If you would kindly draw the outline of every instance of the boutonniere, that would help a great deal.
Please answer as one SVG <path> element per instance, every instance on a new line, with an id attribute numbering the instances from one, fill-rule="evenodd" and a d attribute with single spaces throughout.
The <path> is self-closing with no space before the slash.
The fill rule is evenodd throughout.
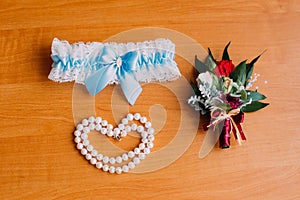
<path id="1" fill-rule="evenodd" d="M 244 114 L 250 112 L 255 112 L 267 106 L 269 104 L 260 101 L 266 98 L 263 94 L 259 93 L 257 89 L 253 90 L 250 89 L 259 76 L 258 74 L 253 74 L 254 65 L 260 57 L 261 55 L 258 56 L 248 63 L 247 60 L 241 62 L 235 66 L 229 56 L 228 49 L 230 41 L 226 46 L 223 52 L 222 60 L 218 61 L 214 58 L 210 49 L 208 49 L 209 55 L 204 63 L 195 58 L 195 66 L 199 73 L 195 83 L 192 84 L 196 94 L 190 98 L 187 102 L 203 115 L 209 113 L 210 123 L 203 128 L 208 131 L 201 149 L 200 152 L 200 157 L 203 157 L 207 155 L 219 139 L 220 148 L 230 148 L 230 136 L 232 133 L 240 145 L 242 140 L 247 140 L 242 128 L 241 124 L 244 120 Z"/>

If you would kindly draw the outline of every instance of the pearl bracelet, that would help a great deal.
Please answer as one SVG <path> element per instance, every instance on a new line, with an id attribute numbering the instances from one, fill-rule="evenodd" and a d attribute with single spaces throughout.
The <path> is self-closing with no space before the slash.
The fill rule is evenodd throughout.
<path id="1" fill-rule="evenodd" d="M 96 168 L 101 169 L 106 172 L 121 174 L 123 172 L 127 172 L 131 169 L 133 169 L 143 160 L 153 147 L 154 135 L 154 130 L 152 126 L 151 122 L 147 121 L 146 117 L 142 116 L 138 113 L 133 114 L 129 113 L 121 122 L 118 126 L 114 128 L 112 124 L 108 124 L 107 120 L 104 120 L 100 117 L 94 117 L 92 116 L 87 119 L 83 119 L 81 123 L 77 125 L 76 129 L 74 133 L 75 137 L 74 141 L 77 143 L 77 148 L 81 153 L 91 164 L 96 166 Z M 127 133 L 131 131 L 137 131 L 141 136 L 141 141 L 138 146 L 131 151 L 128 152 L 116 157 L 112 157 L 106 156 L 98 152 L 90 143 L 88 139 L 88 135 L 91 130 L 95 130 L 102 134 L 120 141 L 124 137 L 126 137 Z M 134 120 L 138 121 L 143 125 L 138 125 L 132 122 Z"/>

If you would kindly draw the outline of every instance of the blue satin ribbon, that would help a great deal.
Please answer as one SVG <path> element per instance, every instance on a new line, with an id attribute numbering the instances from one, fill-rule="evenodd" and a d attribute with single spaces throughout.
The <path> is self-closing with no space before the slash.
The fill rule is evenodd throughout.
<path id="1" fill-rule="evenodd" d="M 142 91 L 142 89 L 139 83 L 136 79 L 134 73 L 137 68 L 137 64 L 138 56 L 137 52 L 132 51 L 120 56 L 111 48 L 105 45 L 101 54 L 98 62 L 100 66 L 100 69 L 86 79 L 85 85 L 89 93 L 94 96 L 99 92 L 104 89 L 107 85 L 117 77 L 127 101 L 133 106 L 138 97 Z"/>

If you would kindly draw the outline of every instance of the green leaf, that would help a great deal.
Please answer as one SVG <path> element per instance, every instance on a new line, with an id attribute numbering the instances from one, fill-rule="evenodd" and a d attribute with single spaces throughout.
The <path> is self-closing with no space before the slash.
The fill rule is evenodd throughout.
<path id="1" fill-rule="evenodd" d="M 266 98 L 267 97 L 262 94 L 258 92 L 249 90 L 246 90 L 248 94 L 247 97 L 247 101 L 251 101 L 249 100 L 252 99 L 252 101 L 257 101 L 262 100 Z"/>
<path id="2" fill-rule="evenodd" d="M 209 70 L 213 72 L 215 67 L 216 67 L 216 63 L 215 62 L 211 56 L 208 56 L 206 59 L 205 64 L 208 66 Z"/>
<path id="3" fill-rule="evenodd" d="M 229 111 L 233 108 L 228 104 L 219 102 L 214 104 L 216 105 L 215 106 L 222 109 L 222 110 Z"/>
<path id="4" fill-rule="evenodd" d="M 212 78 L 213 82 L 213 84 L 216 88 L 216 89 L 221 91 L 222 90 L 223 82 L 221 78 L 217 76 L 213 73 L 211 73 Z"/>
<path id="5" fill-rule="evenodd" d="M 240 85 L 244 85 L 246 81 L 246 60 L 244 61 L 242 61 L 234 70 L 231 74 L 230 76 L 233 80 L 235 82 L 239 84 Z"/>
<path id="6" fill-rule="evenodd" d="M 218 107 L 224 110 L 228 111 L 232 109 L 230 105 L 228 104 L 223 103 L 218 106 Z"/>
<path id="7" fill-rule="evenodd" d="M 212 72 L 213 70 L 216 66 L 216 61 L 213 56 L 211 51 L 209 47 L 208 49 L 209 55 L 207 57 L 205 61 L 205 63 Z"/>
<path id="8" fill-rule="evenodd" d="M 204 63 L 197 58 L 197 56 L 195 56 L 195 66 L 196 70 L 200 73 L 203 73 L 209 70 L 209 67 Z"/>
<path id="9" fill-rule="evenodd" d="M 247 92 L 245 90 L 241 90 L 240 92 L 241 94 L 241 98 L 242 100 L 246 100 L 247 98 Z"/>
<path id="10" fill-rule="evenodd" d="M 209 55 L 214 62 L 216 62 L 216 61 L 213 56 L 211 51 L 209 47 L 208 49 Z"/>
<path id="11" fill-rule="evenodd" d="M 196 82 L 191 82 L 191 87 L 192 85 L 193 90 L 196 95 L 200 95 L 200 91 Z"/>
<path id="12" fill-rule="evenodd" d="M 253 71 L 254 65 L 260 57 L 262 54 L 260 54 L 260 55 L 253 59 L 250 63 L 246 64 L 246 79 L 247 81 L 249 80 L 251 76 Z M 245 82 L 245 86 L 246 84 L 247 82 Z"/>
<path id="13" fill-rule="evenodd" d="M 268 103 L 264 103 L 256 101 L 253 101 L 252 103 L 242 107 L 241 110 L 241 111 L 245 113 L 250 112 L 254 112 L 263 108 L 267 106 L 268 105 L 270 104 Z"/>
<path id="14" fill-rule="evenodd" d="M 228 48 L 231 42 L 229 42 L 224 49 L 223 53 L 222 60 L 230 60 L 230 58 L 228 52 Z"/>

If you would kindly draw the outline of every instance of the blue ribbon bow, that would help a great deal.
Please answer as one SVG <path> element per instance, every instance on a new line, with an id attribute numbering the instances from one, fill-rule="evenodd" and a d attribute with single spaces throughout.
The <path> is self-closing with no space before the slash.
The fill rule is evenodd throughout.
<path id="1" fill-rule="evenodd" d="M 100 57 L 99 63 L 101 67 L 93 74 L 86 79 L 85 84 L 88 91 L 91 95 L 95 96 L 99 92 L 104 89 L 107 85 L 117 77 L 126 98 L 131 105 L 133 105 L 138 97 L 142 91 L 142 89 L 140 85 L 136 79 L 134 73 L 136 71 L 137 65 L 138 56 L 137 52 L 132 51 L 125 54 L 121 56 L 117 55 L 117 54 L 112 48 L 105 46 Z"/>

